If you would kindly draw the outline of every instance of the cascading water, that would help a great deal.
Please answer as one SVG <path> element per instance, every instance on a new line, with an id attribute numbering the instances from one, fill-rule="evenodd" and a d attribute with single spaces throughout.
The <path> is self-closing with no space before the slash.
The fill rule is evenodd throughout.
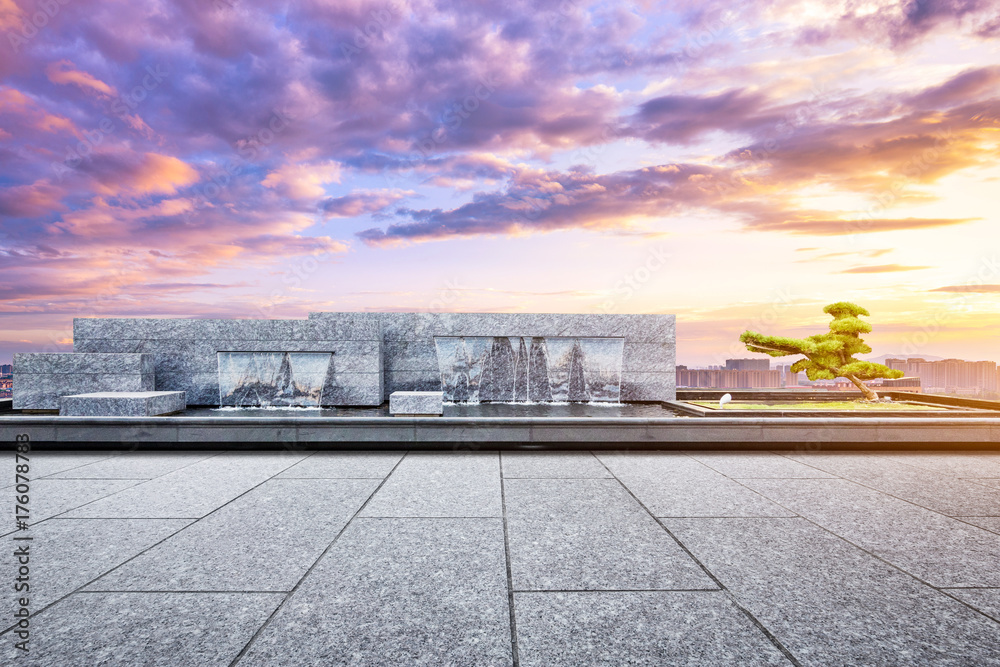
<path id="1" fill-rule="evenodd" d="M 434 337 L 444 399 L 454 402 L 619 402 L 621 393 L 621 372 L 624 338 L 521 337 Z"/>
<path id="2" fill-rule="evenodd" d="M 332 353 L 262 352 L 218 352 L 220 405 L 244 407 L 277 406 L 317 407 L 321 404 L 323 388 L 326 384 L 332 360 Z"/>

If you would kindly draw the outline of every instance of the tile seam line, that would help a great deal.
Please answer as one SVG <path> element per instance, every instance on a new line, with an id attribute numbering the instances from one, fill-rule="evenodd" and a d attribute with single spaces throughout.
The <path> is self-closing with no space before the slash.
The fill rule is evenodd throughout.
<path id="1" fill-rule="evenodd" d="M 151 480 L 111 480 L 114 481 L 134 481 L 135 483 L 109 493 L 77 506 L 66 509 L 59 513 L 38 521 L 32 522 L 29 526 L 37 525 L 52 519 L 65 518 L 69 519 L 74 517 L 64 517 L 63 515 L 77 510 L 88 505 L 110 497 L 138 486 Z M 7 537 L 18 532 L 16 528 L 15 530 L 1 534 L 0 537 Z M 164 517 L 168 519 L 173 517 Z M 125 518 L 123 517 L 114 517 L 117 518 Z"/>
<path id="2" fill-rule="evenodd" d="M 272 475 L 239 495 L 203 516 L 192 520 L 181 518 L 165 517 L 161 520 L 189 521 L 187 524 L 136 554 L 54 601 L 31 614 L 30 619 L 66 599 L 118 569 L 185 530 L 201 520 L 215 513 L 250 492 L 269 481 L 275 475 Z M 0 632 L 1 637 L 16 626 L 11 626 Z M 224 451 L 201 460 L 208 460 L 224 453 Z M 113 517 L 117 519 L 128 519 L 131 517 Z M 48 518 L 50 519 L 62 517 L 60 515 Z M 65 517 L 64 520 L 70 520 L 74 517 Z M 137 485 L 120 490 L 124 491 Z"/>
<path id="3" fill-rule="evenodd" d="M 628 486 L 618 478 L 602 459 L 593 454 L 619 484 L 640 506 L 675 542 L 693 562 L 697 564 L 710 579 L 715 582 L 719 589 L 727 598 L 771 643 L 789 662 L 797 667 L 803 667 L 802 663 L 783 644 L 768 628 L 737 600 L 734 594 L 685 546 L 649 509 L 646 505 L 639 500 Z M 697 461 L 688 455 L 684 454 L 689 459 Z"/>
<path id="4" fill-rule="evenodd" d="M 106 457 L 90 463 L 85 463 L 75 466 L 47 475 L 43 475 L 35 479 L 47 479 L 55 475 L 85 467 L 94 463 L 105 461 L 111 458 L 114 458 L 115 454 L 111 453 Z"/>
<path id="5" fill-rule="evenodd" d="M 225 449 L 203 457 L 172 470 L 147 478 L 110 478 L 93 477 L 87 478 L 59 477 L 49 476 L 45 479 L 85 479 L 95 480 L 99 479 L 108 480 L 127 480 L 138 479 L 144 481 L 149 481 L 163 477 L 185 469 L 196 464 L 212 459 L 225 453 Z M 111 454 L 108 458 L 93 462 L 70 470 L 75 470 L 99 463 L 104 463 L 111 459 L 118 458 L 122 458 L 139 453 L 144 453 L 136 449 L 133 449 Z M 200 453 L 195 449 L 194 453 L 196 456 Z M 58 473 L 53 473 L 53 475 L 58 475 L 69 470 Z M 173 451 L 168 453 L 175 454 Z"/>
<path id="6" fill-rule="evenodd" d="M 102 594 L 136 594 L 140 595 L 155 594 L 231 594 L 235 595 L 252 594 L 285 595 L 289 592 L 286 590 L 227 590 L 205 589 L 173 590 L 140 590 L 118 589 L 106 589 L 104 590 L 88 590 L 75 592 L 79 595 Z"/>
<path id="7" fill-rule="evenodd" d="M 31 613 L 29 618 L 35 618 L 49 609 L 76 594 L 82 592 L 83 589 L 102 578 L 106 575 L 166 541 L 194 523 L 196 521 L 192 521 L 183 526 L 128 559 L 106 571 L 46 605 L 36 611 Z M 0 634 L 1 637 L 12 630 L 16 627 L 16 624 L 3 630 Z"/>
<path id="8" fill-rule="evenodd" d="M 88 505 L 129 490 L 148 482 L 165 477 L 169 475 L 201 462 L 210 460 L 226 453 L 226 449 L 200 459 L 180 468 L 149 478 L 126 478 L 122 479 L 110 478 L 101 481 L 135 481 L 136 483 L 82 504 L 65 510 L 55 515 L 46 518 L 46 520 L 56 518 L 74 518 L 72 517 L 64 517 L 63 515 L 80 509 Z M 127 451 L 119 456 L 123 456 L 134 453 L 136 450 Z M 94 482 L 96 478 L 83 478 Z M 129 518 L 127 517 L 104 517 L 107 518 Z M 60 479 L 58 478 L 45 478 L 48 479 Z M 174 517 L 162 517 L 165 518 L 176 518 Z"/>
<path id="9" fill-rule="evenodd" d="M 554 593 L 558 594 L 587 593 L 597 594 L 612 593 L 616 594 L 639 593 L 648 594 L 669 593 L 722 593 L 725 591 L 721 588 L 681 589 L 674 589 L 665 588 L 661 589 L 532 589 L 514 590 L 513 592 L 517 594 L 547 594 Z"/>
<path id="10" fill-rule="evenodd" d="M 813 525 L 837 539 L 846 543 L 903 574 L 911 578 L 920 584 L 932 590 L 943 594 L 956 600 L 975 612 L 995 622 L 1000 622 L 982 611 L 963 601 L 958 599 L 942 590 L 943 587 L 934 586 L 916 575 L 889 561 L 884 558 L 823 526 L 815 521 L 803 515 L 797 515 L 797 517 Z M 786 507 L 775 500 L 767 498 L 782 507 Z"/>
<path id="11" fill-rule="evenodd" d="M 515 595 L 512 574 L 512 560 L 509 535 L 509 525 L 506 504 L 503 456 L 501 452 L 497 452 L 499 472 L 501 497 L 501 509 L 505 557 L 506 580 L 508 593 L 508 602 L 511 650 L 513 667 L 519 667 L 520 660 L 516 624 Z"/>
<path id="12" fill-rule="evenodd" d="M 235 667 L 249 651 L 277 615 L 285 606 L 309 575 L 332 548 L 347 529 L 368 505 L 410 453 L 407 449 L 397 462 L 352 516 L 348 520 L 327 546 L 295 584 L 278 605 L 257 629 L 229 664 L 229 667 Z"/>

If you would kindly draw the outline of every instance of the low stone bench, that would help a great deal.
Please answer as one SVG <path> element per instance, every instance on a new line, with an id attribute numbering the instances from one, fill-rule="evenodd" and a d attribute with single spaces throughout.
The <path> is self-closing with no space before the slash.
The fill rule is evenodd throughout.
<path id="1" fill-rule="evenodd" d="M 443 403 L 444 395 L 442 391 L 397 391 L 390 394 L 389 407 L 389 415 L 430 415 L 439 416 L 443 414 Z"/>
<path id="2" fill-rule="evenodd" d="M 63 396 L 60 400 L 60 416 L 156 416 L 178 412 L 186 409 L 185 391 L 150 391 L 148 392 L 102 392 Z"/>

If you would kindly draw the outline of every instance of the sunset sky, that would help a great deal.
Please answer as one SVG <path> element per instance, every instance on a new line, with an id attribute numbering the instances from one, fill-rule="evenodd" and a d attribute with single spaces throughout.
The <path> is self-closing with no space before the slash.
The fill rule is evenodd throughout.
<path id="1" fill-rule="evenodd" d="M 735 340 L 744 328 L 797 337 L 826 330 L 825 304 L 845 299 L 871 310 L 873 352 L 1000 360 L 1000 4 L 989 0 L 713 2 L 433 1 L 404 2 L 207 0 L 164 2 L 137 0 L 0 0 L 0 363 L 16 352 L 70 350 L 73 317 L 300 317 L 317 310 L 423 310 L 677 314 L 679 364 L 704 365 L 747 354 Z"/>

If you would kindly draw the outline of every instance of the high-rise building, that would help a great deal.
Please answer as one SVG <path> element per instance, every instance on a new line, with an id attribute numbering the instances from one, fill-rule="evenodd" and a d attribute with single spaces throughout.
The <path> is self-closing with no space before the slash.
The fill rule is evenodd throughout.
<path id="1" fill-rule="evenodd" d="M 2 364 L 0 367 L 0 375 L 12 375 L 13 371 L 13 367 L 12 364 Z"/>
<path id="2" fill-rule="evenodd" d="M 741 389 L 772 388 L 780 388 L 782 384 L 782 372 L 777 370 L 735 370 L 713 369 L 685 369 L 677 368 L 677 387 Z"/>
<path id="3" fill-rule="evenodd" d="M 725 359 L 725 370 L 748 371 L 766 371 L 770 370 L 770 359 L 765 359 L 742 358 L 740 359 Z"/>
<path id="4" fill-rule="evenodd" d="M 962 393 L 987 393 L 996 392 L 998 387 L 998 377 L 996 361 L 968 361 L 957 359 L 947 359 L 939 361 L 928 361 L 922 358 L 894 359 L 886 359 L 886 365 L 890 368 L 903 371 L 906 376 L 919 378 L 925 392 Z"/>

